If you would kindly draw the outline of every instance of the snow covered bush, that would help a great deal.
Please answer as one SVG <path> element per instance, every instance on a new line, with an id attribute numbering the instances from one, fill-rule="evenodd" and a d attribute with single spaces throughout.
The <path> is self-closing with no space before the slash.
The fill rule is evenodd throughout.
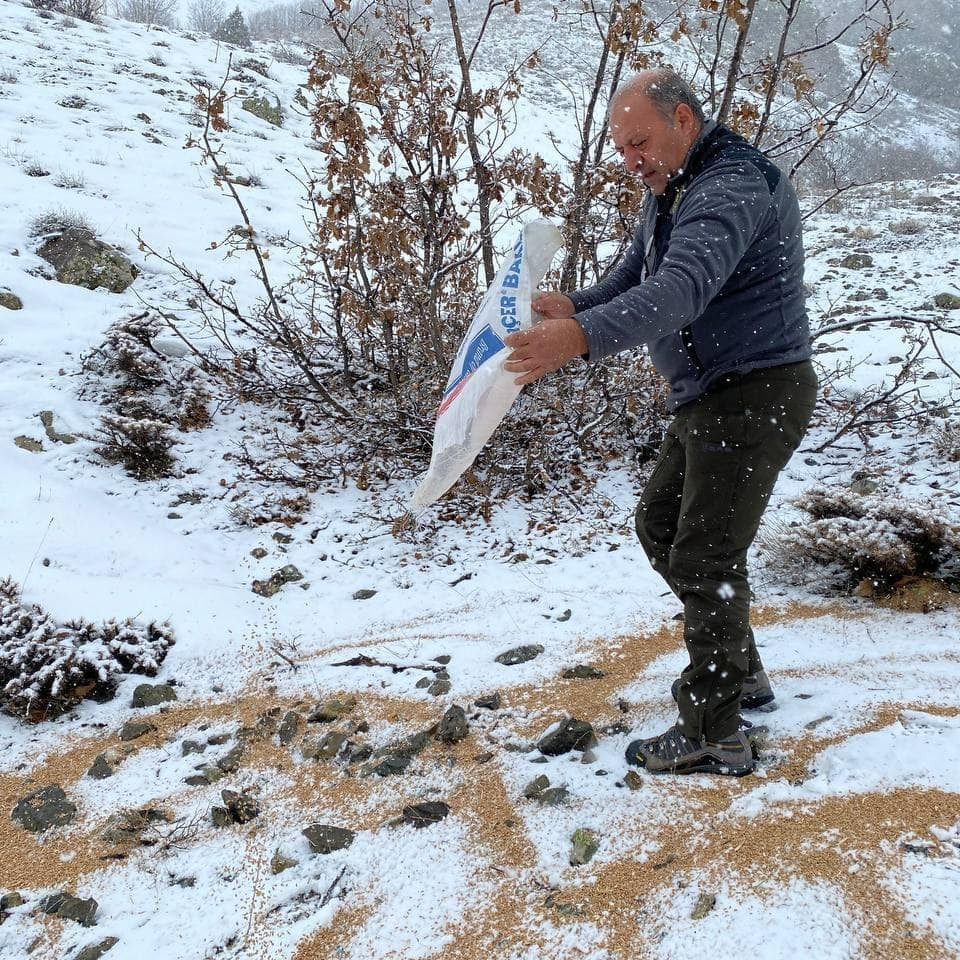
<path id="1" fill-rule="evenodd" d="M 38 238 L 61 234 L 69 230 L 77 230 L 92 237 L 96 234 L 93 225 L 81 214 L 61 207 L 45 211 L 37 215 L 31 222 L 29 229 L 30 236 Z M 32 176 L 41 175 L 36 173 Z"/>
<path id="2" fill-rule="evenodd" d="M 812 566 L 826 573 L 830 586 L 849 589 L 864 580 L 869 580 L 876 591 L 884 592 L 906 577 L 925 577 L 960 584 L 960 526 L 944 518 L 934 506 L 900 496 L 878 494 L 862 496 L 846 489 L 813 488 L 792 501 L 810 516 L 810 520 L 795 526 L 783 527 L 764 541 L 782 567 L 807 571 Z"/>
<path id="3" fill-rule="evenodd" d="M 0 709 L 33 722 L 57 717 L 86 698 L 101 702 L 112 698 L 123 674 L 134 672 L 154 677 L 175 639 L 168 624 L 140 625 L 129 619 L 121 622 L 112 619 L 99 626 L 80 620 L 57 624 L 40 606 L 21 603 L 19 587 L 9 577 L 0 581 Z"/>
<path id="4" fill-rule="evenodd" d="M 170 425 L 162 420 L 142 419 L 113 415 L 106 415 L 101 418 L 101 443 L 96 452 L 109 462 L 122 464 L 129 474 L 140 480 L 153 479 L 169 475 L 175 462 L 171 449 L 176 441 L 170 432 Z"/>

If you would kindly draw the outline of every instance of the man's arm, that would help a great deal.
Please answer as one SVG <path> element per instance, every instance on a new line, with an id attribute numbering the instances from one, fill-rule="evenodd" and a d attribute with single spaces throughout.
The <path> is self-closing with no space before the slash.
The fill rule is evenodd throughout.
<path id="1" fill-rule="evenodd" d="M 606 302 L 578 311 L 576 317 L 589 346 L 589 360 L 595 360 L 655 340 L 684 328 L 698 318 L 730 277 L 747 250 L 773 199 L 764 176 L 751 163 L 729 164 L 690 187 L 682 197 L 664 258 L 657 272 Z"/>

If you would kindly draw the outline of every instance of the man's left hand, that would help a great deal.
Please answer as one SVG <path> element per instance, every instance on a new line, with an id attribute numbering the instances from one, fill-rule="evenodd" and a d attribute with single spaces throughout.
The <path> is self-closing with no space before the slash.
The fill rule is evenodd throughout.
<path id="1" fill-rule="evenodd" d="M 543 319 L 528 329 L 509 334 L 504 341 L 512 350 L 504 365 L 505 371 L 519 375 L 513 382 L 519 385 L 528 384 L 551 372 L 555 371 L 574 358 L 589 352 L 589 346 L 581 327 L 573 317 L 553 319 Z"/>

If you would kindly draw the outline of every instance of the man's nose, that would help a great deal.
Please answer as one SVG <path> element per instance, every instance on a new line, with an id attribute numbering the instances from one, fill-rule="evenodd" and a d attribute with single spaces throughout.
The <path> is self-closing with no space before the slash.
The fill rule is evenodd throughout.
<path id="1" fill-rule="evenodd" d="M 643 155 L 642 151 L 632 148 L 628 148 L 625 152 L 624 160 L 627 168 L 631 173 L 643 168 Z"/>

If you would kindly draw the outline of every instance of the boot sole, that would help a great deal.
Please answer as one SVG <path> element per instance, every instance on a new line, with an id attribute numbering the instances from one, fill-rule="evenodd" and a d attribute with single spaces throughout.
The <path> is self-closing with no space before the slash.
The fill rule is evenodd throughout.
<path id="1" fill-rule="evenodd" d="M 679 768 L 671 768 L 660 770 L 651 770 L 646 767 L 641 768 L 654 775 L 668 774 L 681 775 L 701 772 L 724 776 L 742 777 L 754 772 L 754 764 L 744 765 L 723 764 L 715 762 L 707 762 Z"/>
<path id="2" fill-rule="evenodd" d="M 741 709 L 757 709 L 772 702 L 776 698 L 772 691 L 768 693 L 747 696 L 741 698 L 740 705 Z"/>

